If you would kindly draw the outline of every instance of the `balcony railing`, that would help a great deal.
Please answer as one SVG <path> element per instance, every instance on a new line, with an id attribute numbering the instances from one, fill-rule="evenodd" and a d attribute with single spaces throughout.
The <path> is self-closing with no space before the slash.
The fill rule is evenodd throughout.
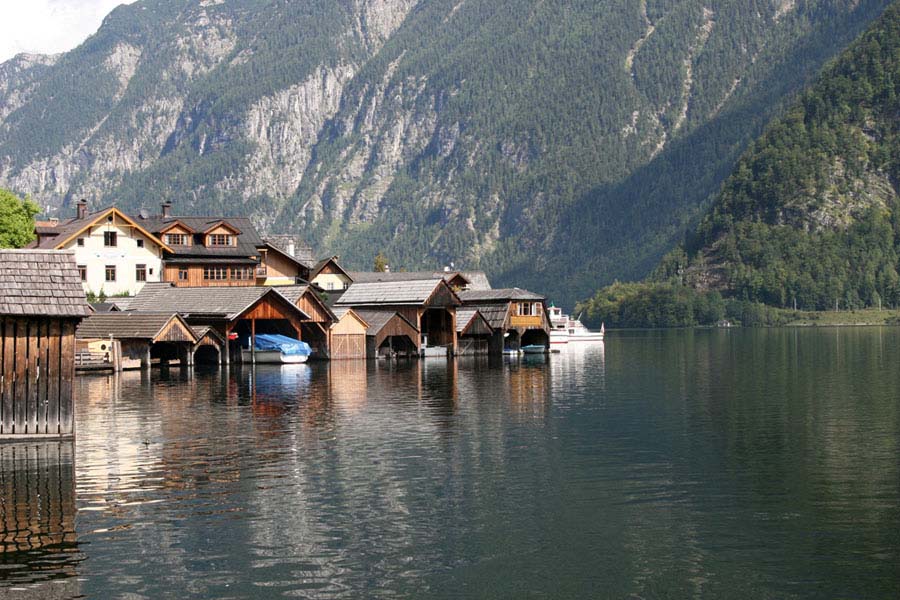
<path id="1" fill-rule="evenodd" d="M 256 277 L 259 278 L 263 278 L 267 277 L 267 267 L 263 265 L 256 267 Z"/>

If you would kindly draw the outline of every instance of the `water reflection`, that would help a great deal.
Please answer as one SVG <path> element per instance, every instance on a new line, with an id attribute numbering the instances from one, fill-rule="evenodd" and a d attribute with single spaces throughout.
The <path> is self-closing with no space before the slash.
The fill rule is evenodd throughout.
<path id="1" fill-rule="evenodd" d="M 892 596 L 898 586 L 896 524 L 900 519 L 900 371 L 900 330 L 883 335 L 861 332 L 660 332 L 611 335 L 605 344 L 568 349 L 563 354 L 518 360 L 340 361 L 293 366 L 129 373 L 78 378 L 77 504 L 79 592 L 91 597 L 485 597 L 751 597 Z M 38 565 L 60 553 L 52 547 L 24 551 L 38 558 L 8 571 L 33 580 L 42 576 Z"/>
<path id="2" fill-rule="evenodd" d="M 30 598 L 70 597 L 79 593 L 78 564 L 83 558 L 76 541 L 75 520 L 75 484 L 72 442 L 42 442 L 31 444 L 0 444 L 0 597 L 11 596 Z"/>

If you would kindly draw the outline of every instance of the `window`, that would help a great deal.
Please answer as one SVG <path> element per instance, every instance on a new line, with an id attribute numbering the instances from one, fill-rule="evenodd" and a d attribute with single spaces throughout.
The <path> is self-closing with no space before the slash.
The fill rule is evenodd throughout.
<path id="1" fill-rule="evenodd" d="M 203 278 L 208 281 L 228 280 L 228 269 L 225 267 L 204 267 Z"/>
<path id="2" fill-rule="evenodd" d="M 236 267 L 231 269 L 231 276 L 233 280 L 248 280 L 252 278 L 253 270 L 251 267 Z"/>
<path id="3" fill-rule="evenodd" d="M 87 272 L 86 265 L 79 265 L 77 266 L 79 273 L 81 282 L 82 281 L 83 282 L 87 281 Z"/>
<path id="4" fill-rule="evenodd" d="M 519 316 L 536 316 L 540 315 L 540 303 L 522 302 L 524 303 L 519 303 Z"/>
<path id="5" fill-rule="evenodd" d="M 186 268 L 179 268 L 178 271 L 178 280 L 181 281 L 187 281 L 188 279 L 188 269 Z"/>
<path id="6" fill-rule="evenodd" d="M 116 282 L 116 265 L 105 265 L 105 281 L 110 282 Z"/>
<path id="7" fill-rule="evenodd" d="M 117 232 L 113 231 L 104 231 L 104 247 L 117 247 Z"/>
<path id="8" fill-rule="evenodd" d="M 147 279 L 147 268 L 145 264 L 136 264 L 136 281 L 141 282 L 145 282 Z"/>
<path id="9" fill-rule="evenodd" d="M 138 248 L 144 248 L 144 240 L 142 239 L 137 239 L 136 242 Z"/>
<path id="10" fill-rule="evenodd" d="M 85 246 L 85 242 L 84 238 L 77 238 L 77 242 L 76 242 L 78 247 L 83 247 Z"/>
<path id="11" fill-rule="evenodd" d="M 209 234 L 207 240 L 207 246 L 231 246 L 231 235 L 225 234 Z"/>
<path id="12" fill-rule="evenodd" d="M 171 234 L 166 234 L 165 239 L 166 243 L 170 245 L 177 246 L 184 246 L 188 245 L 188 235 L 181 233 L 175 233 Z"/>
<path id="13" fill-rule="evenodd" d="M 327 290 L 330 290 L 328 291 L 334 290 L 334 284 L 332 281 L 328 281 L 327 284 Z"/>

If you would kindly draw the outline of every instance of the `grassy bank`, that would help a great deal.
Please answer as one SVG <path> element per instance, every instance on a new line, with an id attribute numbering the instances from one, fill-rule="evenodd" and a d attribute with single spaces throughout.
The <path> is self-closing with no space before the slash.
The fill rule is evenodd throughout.
<path id="1" fill-rule="evenodd" d="M 814 312 L 802 311 L 785 311 L 785 326 L 850 326 L 873 325 L 900 325 L 900 310 L 894 309 L 866 309 L 862 310 L 840 311 L 818 311 Z"/>

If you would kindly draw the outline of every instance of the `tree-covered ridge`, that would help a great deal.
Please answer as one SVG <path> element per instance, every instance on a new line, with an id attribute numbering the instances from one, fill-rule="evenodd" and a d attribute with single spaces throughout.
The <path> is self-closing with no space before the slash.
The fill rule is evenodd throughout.
<path id="1" fill-rule="evenodd" d="M 815 310 L 892 306 L 900 304 L 900 64 L 900 3 L 894 3 L 867 31 L 833 62 L 781 117 L 775 120 L 741 157 L 706 217 L 683 245 L 663 258 L 651 278 L 659 284 L 719 291 L 727 297 L 779 307 Z M 600 293 L 587 304 L 590 311 L 608 293 Z"/>
<path id="2" fill-rule="evenodd" d="M 169 198 L 185 213 L 249 213 L 264 231 L 297 231 L 322 250 L 340 254 L 349 267 L 366 268 L 380 249 L 393 267 L 434 268 L 452 261 L 461 267 L 486 269 L 498 284 L 526 285 L 567 305 L 606 281 L 644 276 L 699 213 L 749 141 L 805 81 L 884 9 L 889 0 L 624 0 L 465 0 L 229 0 L 225 2 L 141 0 L 114 10 L 94 37 L 37 75 L 26 102 L 13 108 L 0 125 L 0 182 L 47 205 L 86 196 L 95 207 L 114 203 L 131 210 Z"/>

